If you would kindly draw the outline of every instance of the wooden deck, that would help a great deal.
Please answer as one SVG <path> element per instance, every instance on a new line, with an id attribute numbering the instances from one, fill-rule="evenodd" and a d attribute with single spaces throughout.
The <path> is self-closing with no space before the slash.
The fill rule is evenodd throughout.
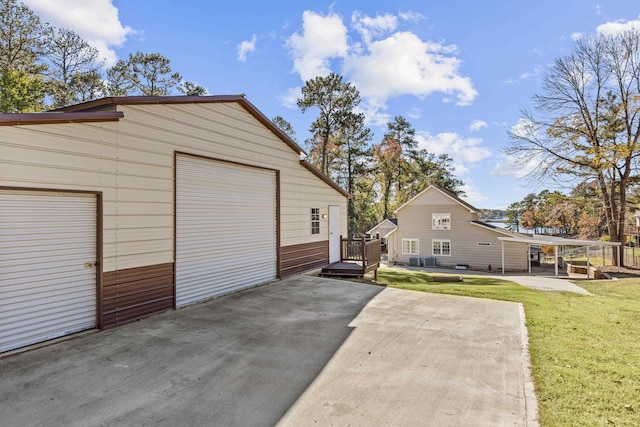
<path id="1" fill-rule="evenodd" d="M 381 254 L 381 245 L 379 239 L 368 241 L 363 238 L 361 239 L 347 239 L 341 238 L 341 251 L 340 262 L 336 262 L 323 267 L 320 274 L 323 276 L 344 277 L 363 277 L 367 272 L 374 271 L 374 280 L 377 280 L 377 270 L 380 266 Z"/>
<path id="2" fill-rule="evenodd" d="M 363 273 L 362 263 L 355 261 L 345 261 L 343 262 L 338 262 L 330 264 L 322 268 L 322 275 L 325 276 L 356 277 L 362 277 Z"/>

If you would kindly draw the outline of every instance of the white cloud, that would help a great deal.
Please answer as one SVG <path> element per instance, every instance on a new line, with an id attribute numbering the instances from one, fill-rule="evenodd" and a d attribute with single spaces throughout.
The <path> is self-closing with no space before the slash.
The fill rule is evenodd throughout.
<path id="1" fill-rule="evenodd" d="M 640 17 L 639 19 L 633 20 L 628 21 L 624 20 L 612 22 L 608 22 L 604 24 L 599 25 L 596 30 L 599 33 L 605 35 L 612 35 L 621 33 L 625 31 L 632 30 L 636 30 L 640 31 Z"/>
<path id="2" fill-rule="evenodd" d="M 295 87 L 293 88 L 289 88 L 286 93 L 282 95 L 278 98 L 283 105 L 288 108 L 297 108 L 297 100 L 302 97 L 301 87 Z"/>
<path id="3" fill-rule="evenodd" d="M 417 22 L 422 20 L 426 18 L 425 17 L 424 15 L 418 12 L 408 11 L 404 12 L 400 11 L 398 15 L 402 20 L 406 21 L 410 21 Z"/>
<path id="4" fill-rule="evenodd" d="M 522 74 L 521 73 L 520 79 L 528 79 L 534 77 L 538 75 L 542 72 L 542 67 L 538 66 L 536 66 L 532 71 L 526 72 Z"/>
<path id="5" fill-rule="evenodd" d="M 349 37 L 349 30 L 339 15 L 331 13 L 325 16 L 312 11 L 305 11 L 302 16 L 303 23 L 301 32 L 292 34 L 286 42 L 293 61 L 293 68 L 303 81 L 331 73 L 332 60 L 336 61 L 333 65 L 342 68 L 337 71 L 357 87 L 362 99 L 361 109 L 366 112 L 368 124 L 386 123 L 384 111 L 390 98 L 407 95 L 422 98 L 434 94 L 443 94 L 442 102 L 454 102 L 462 106 L 470 104 L 478 94 L 471 79 L 460 74 L 461 60 L 457 57 L 458 51 L 456 45 L 446 45 L 440 42 L 426 41 L 411 32 L 397 30 L 399 17 L 387 14 L 372 17 L 356 12 L 351 17 L 352 30 L 360 37 Z M 400 20 L 422 19 L 422 16 L 407 12 L 400 15 Z"/>
<path id="6" fill-rule="evenodd" d="M 348 51 L 347 30 L 341 17 L 334 13 L 324 16 L 312 11 L 305 11 L 302 16 L 303 24 L 302 34 L 294 33 L 287 41 L 294 63 L 293 68 L 300 76 L 303 81 L 331 73 L 329 59 L 347 56 Z"/>
<path id="7" fill-rule="evenodd" d="M 502 153 L 500 159 L 494 168 L 489 173 L 490 176 L 503 176 L 514 177 L 519 179 L 525 177 L 535 170 L 544 160 L 541 153 L 526 154 L 522 156 L 509 155 Z M 535 124 L 531 121 L 524 118 L 519 118 L 518 122 L 509 129 L 513 135 L 528 138 L 535 136 L 537 134 Z"/>
<path id="8" fill-rule="evenodd" d="M 470 79 L 462 76 L 458 73 L 461 61 L 451 54 L 455 52 L 455 46 L 445 46 L 439 43 L 421 40 L 417 35 L 409 32 L 398 32 L 384 39 L 371 42 L 364 54 L 347 58 L 345 62 L 345 71 L 364 96 L 378 100 L 383 106 L 388 98 L 405 95 L 413 95 L 422 98 L 434 93 L 456 96 L 458 105 L 468 105 L 473 101 L 477 94 Z"/>
<path id="9" fill-rule="evenodd" d="M 460 189 L 464 191 L 466 195 L 461 198 L 475 206 L 477 206 L 477 204 L 488 200 L 488 198 L 479 190 L 471 179 L 465 178 L 465 184 Z"/>
<path id="10" fill-rule="evenodd" d="M 482 145 L 482 139 L 478 138 L 465 138 L 453 132 L 440 133 L 436 135 L 432 135 L 427 132 L 417 132 L 416 137 L 420 148 L 436 155 L 447 154 L 453 159 L 457 174 L 463 175 L 469 171 L 469 166 L 492 156 L 491 151 Z"/>
<path id="11" fill-rule="evenodd" d="M 476 119 L 471 124 L 469 129 L 473 132 L 478 131 L 488 126 L 488 124 L 484 121 Z"/>
<path id="12" fill-rule="evenodd" d="M 397 25 L 397 17 L 393 15 L 387 14 L 381 16 L 379 15 L 374 18 L 364 15 L 357 11 L 352 14 L 352 20 L 354 28 L 360 33 L 365 44 L 369 44 L 373 37 L 379 37 L 387 33 L 396 29 Z"/>
<path id="13" fill-rule="evenodd" d="M 582 38 L 583 37 L 583 33 L 579 32 L 575 32 L 570 35 L 572 36 L 570 36 L 573 41 L 576 41 Z"/>
<path id="14" fill-rule="evenodd" d="M 524 178 L 532 172 L 540 165 L 540 156 L 536 155 L 525 158 L 521 158 L 509 155 L 502 154 L 501 159 L 489 173 L 489 176 L 498 177 L 514 177 L 518 179 Z"/>
<path id="15" fill-rule="evenodd" d="M 113 48 L 120 46 L 125 42 L 128 36 L 135 33 L 131 27 L 122 24 L 119 19 L 118 10 L 113 4 L 113 0 L 58 0 L 54 1 L 48 0 L 23 0 L 23 2 L 39 16 L 42 21 L 48 22 L 57 27 L 70 29 L 77 33 L 93 47 L 99 51 L 100 56 L 106 60 L 106 65 L 113 65 L 118 60 Z"/>
<path id="16" fill-rule="evenodd" d="M 238 49 L 238 60 L 241 62 L 246 62 L 247 54 L 251 53 L 255 51 L 257 36 L 253 33 L 251 41 L 243 41 L 239 44 Z"/>

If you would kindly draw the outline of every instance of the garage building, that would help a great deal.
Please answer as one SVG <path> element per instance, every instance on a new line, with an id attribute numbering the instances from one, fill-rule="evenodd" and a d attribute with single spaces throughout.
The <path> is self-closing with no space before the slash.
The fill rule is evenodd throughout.
<path id="1" fill-rule="evenodd" d="M 346 234 L 347 193 L 303 160 L 303 150 L 242 96 L 166 97 L 111 97 L 73 106 L 55 112 L 0 115 L 0 353 L 88 329 L 113 327 L 159 312 L 215 297 L 326 265 L 340 256 L 340 234 Z"/>

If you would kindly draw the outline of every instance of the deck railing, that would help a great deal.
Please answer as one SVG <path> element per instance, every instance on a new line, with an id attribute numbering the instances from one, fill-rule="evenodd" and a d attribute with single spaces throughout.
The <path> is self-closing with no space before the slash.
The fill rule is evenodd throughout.
<path id="1" fill-rule="evenodd" d="M 364 238 L 360 239 L 346 238 L 341 238 L 341 261 L 363 261 L 364 257 Z"/>
<path id="2" fill-rule="evenodd" d="M 379 239 L 368 241 L 364 243 L 364 261 L 365 268 L 370 268 L 374 265 L 379 266 L 381 259 L 381 244 Z"/>
<path id="3" fill-rule="evenodd" d="M 379 267 L 381 259 L 381 243 L 380 239 L 367 240 L 364 235 L 363 237 L 358 239 L 348 238 L 341 238 L 341 262 L 348 261 L 357 261 L 362 262 L 362 267 L 365 272 L 371 271 Z"/>
<path id="4" fill-rule="evenodd" d="M 340 262 L 332 264 L 322 269 L 322 274 L 332 276 L 350 276 L 361 277 L 370 271 L 374 271 L 374 280 L 377 280 L 377 270 L 380 266 L 381 256 L 381 240 L 378 238 L 368 241 L 364 235 L 361 239 L 344 238 L 340 235 Z"/>

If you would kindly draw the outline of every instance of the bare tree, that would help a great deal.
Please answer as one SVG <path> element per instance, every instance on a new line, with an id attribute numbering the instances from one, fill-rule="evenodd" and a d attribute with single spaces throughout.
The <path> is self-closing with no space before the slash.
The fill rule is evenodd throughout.
<path id="1" fill-rule="evenodd" d="M 49 72 L 48 88 L 54 107 L 60 107 L 81 101 L 85 101 L 93 95 L 100 96 L 102 91 L 98 88 L 103 85 L 99 69 L 105 64 L 99 59 L 99 53 L 75 32 L 64 28 L 52 30 L 46 44 L 46 55 L 50 63 Z M 77 90 L 82 90 L 79 94 Z"/>
<path id="2" fill-rule="evenodd" d="M 520 125 L 509 132 L 510 144 L 505 151 L 525 163 L 535 160 L 538 165 L 530 177 L 534 179 L 565 179 L 570 176 L 579 183 L 595 182 L 604 206 L 610 240 L 614 242 L 623 242 L 628 189 L 636 180 L 637 161 L 640 154 L 640 32 L 634 30 L 614 35 L 598 35 L 577 41 L 569 56 L 557 60 L 543 79 L 542 94 L 534 96 L 534 111 L 523 110 L 524 117 Z"/>

